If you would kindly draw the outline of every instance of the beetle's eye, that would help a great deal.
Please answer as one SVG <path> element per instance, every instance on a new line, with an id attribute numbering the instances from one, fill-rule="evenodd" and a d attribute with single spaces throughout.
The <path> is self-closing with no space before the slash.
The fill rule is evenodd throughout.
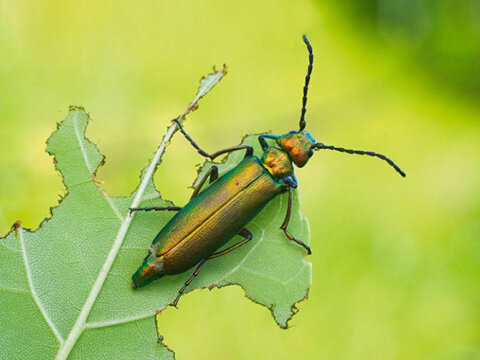
<path id="1" fill-rule="evenodd" d="M 297 132 L 293 130 L 288 133 L 289 134 L 294 134 Z"/>
<path id="2" fill-rule="evenodd" d="M 311 148 L 308 153 L 308 156 L 311 157 L 312 156 L 314 152 L 313 148 Z"/>

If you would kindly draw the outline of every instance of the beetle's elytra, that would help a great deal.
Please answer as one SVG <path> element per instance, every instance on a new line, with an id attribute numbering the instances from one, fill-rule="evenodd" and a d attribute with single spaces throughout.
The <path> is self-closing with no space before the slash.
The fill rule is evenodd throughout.
<path id="1" fill-rule="evenodd" d="M 176 306 L 181 295 L 198 273 L 206 261 L 224 255 L 252 240 L 252 234 L 248 229 L 248 223 L 265 207 L 268 202 L 280 194 L 287 193 L 289 201 L 284 221 L 279 226 L 289 240 L 304 248 L 310 254 L 310 247 L 292 235 L 288 230 L 293 198 L 292 191 L 297 185 L 293 164 L 302 168 L 317 150 L 327 149 L 354 154 L 377 157 L 389 163 L 400 175 L 405 176 L 404 172 L 391 160 L 385 156 L 374 152 L 341 148 L 317 142 L 310 133 L 304 130 L 306 126 L 305 117 L 308 87 L 313 66 L 313 50 L 305 34 L 303 39 L 308 49 L 309 63 L 303 93 L 299 130 L 295 130 L 283 135 L 264 134 L 257 136 L 264 153 L 260 159 L 253 154 L 253 148 L 247 145 L 235 146 L 210 154 L 201 149 L 186 132 L 178 119 L 174 119 L 180 131 L 197 151 L 203 156 L 212 160 L 220 155 L 235 151 L 245 151 L 245 157 L 235 168 L 219 177 L 217 167 L 213 165 L 195 187 L 191 199 L 183 208 L 172 206 L 163 207 L 135 208 L 131 211 L 144 210 L 177 211 L 176 215 L 162 228 L 153 241 L 148 254 L 139 268 L 132 277 L 134 290 L 164 276 L 181 273 L 197 266 L 193 273 L 180 290 L 171 305 Z M 214 252 L 237 234 L 245 239 L 220 252 Z M 199 191 L 208 179 L 209 185 L 203 192 Z"/>

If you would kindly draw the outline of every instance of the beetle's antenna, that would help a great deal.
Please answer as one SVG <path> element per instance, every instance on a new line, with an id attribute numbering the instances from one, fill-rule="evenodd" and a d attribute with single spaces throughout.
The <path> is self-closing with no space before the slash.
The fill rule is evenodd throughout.
<path id="1" fill-rule="evenodd" d="M 309 54 L 309 63 L 303 89 L 303 93 L 302 106 L 301 115 L 299 124 L 300 130 L 301 131 L 305 128 L 306 124 L 305 118 L 307 98 L 308 88 L 313 67 L 313 52 L 312 47 L 306 35 L 304 33 L 303 38 L 303 40 L 307 47 Z"/>
<path id="2" fill-rule="evenodd" d="M 314 146 L 315 150 L 320 150 L 324 149 L 333 150 L 350 154 L 366 155 L 374 157 L 377 157 L 383 160 L 384 160 L 396 170 L 402 177 L 405 177 L 406 175 L 392 160 L 385 156 L 384 155 L 369 151 L 358 150 L 348 149 L 322 144 L 324 143 L 316 143 Z"/>

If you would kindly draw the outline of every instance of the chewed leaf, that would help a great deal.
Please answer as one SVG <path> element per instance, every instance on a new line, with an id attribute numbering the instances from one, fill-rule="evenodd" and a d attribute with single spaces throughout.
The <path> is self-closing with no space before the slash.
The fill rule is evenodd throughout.
<path id="1" fill-rule="evenodd" d="M 176 123 L 170 126 L 152 160 L 142 171 L 138 188 L 128 197 L 110 197 L 97 186 L 98 180 L 95 175 L 104 158 L 95 145 L 84 136 L 90 116 L 80 107 L 71 107 L 68 116 L 48 140 L 47 151 L 54 156 L 57 169 L 61 174 L 68 193 L 52 212 L 52 217 L 44 221 L 36 233 L 23 229 L 20 222 L 16 222 L 15 229 L 0 242 L 0 305 L 2 309 L 0 313 L 0 345 L 2 355 L 12 358 L 54 358 L 58 360 L 69 358 L 136 358 L 173 359 L 173 352 L 156 342 L 154 316 L 156 310 L 169 303 L 176 292 L 176 283 L 159 295 L 152 289 L 139 294 L 132 291 L 130 276 L 144 255 L 146 248 L 160 228 L 166 224 L 172 213 L 153 213 L 134 219 L 129 209 L 141 206 L 164 206 L 173 204 L 162 200 L 151 179 L 168 143 L 177 130 Z M 179 119 L 184 121 L 187 114 L 197 106 L 199 99 L 208 93 L 226 74 L 225 67 L 220 71 L 215 71 L 201 82 L 197 95 Z"/>
<path id="2" fill-rule="evenodd" d="M 57 170 L 61 173 L 68 192 L 58 206 L 52 210 L 52 217 L 44 221 L 39 229 L 34 232 L 22 228 L 20 224 L 0 242 L 0 308 L 0 352 L 8 358 L 104 359 L 125 358 L 160 359 L 173 359 L 173 353 L 164 346 L 156 330 L 155 314 L 172 301 L 190 273 L 165 277 L 140 290 L 134 291 L 131 286 L 131 276 L 142 261 L 153 238 L 174 214 L 167 212 L 129 213 L 130 207 L 165 206 L 173 204 L 161 199 L 151 179 L 160 157 L 175 131 L 175 123 L 170 127 L 162 143 L 150 164 L 142 170 L 139 187 L 128 197 L 110 197 L 97 185 L 96 172 L 105 160 L 95 145 L 84 136 L 90 117 L 82 108 L 73 108 L 48 141 L 47 151 L 54 156 Z M 294 312 L 294 304 L 305 297 L 310 283 L 310 264 L 306 262 L 304 250 L 289 242 L 279 228 L 286 210 L 286 197 L 282 195 L 272 201 L 248 226 L 255 238 L 248 244 L 223 257 L 208 262 L 188 291 L 214 284 L 219 287 L 234 284 L 241 285 L 250 299 L 271 309 L 278 324 L 284 328 Z M 307 221 L 301 215 L 296 194 L 289 231 L 308 243 L 309 234 Z M 241 160 L 242 154 L 232 153 L 226 162 L 218 165 L 222 174 Z M 255 139 L 251 137 L 244 140 L 251 144 Z"/>
<path id="3" fill-rule="evenodd" d="M 68 192 L 59 205 L 53 209 L 51 218 L 43 222 L 41 227 L 35 232 L 28 231 L 19 227 L 0 242 L 0 258 L 2 262 L 0 269 L 0 327 L 1 331 L 0 344 L 2 354 L 10 358 L 67 358 L 61 351 L 70 342 L 72 332 L 78 331 L 79 335 L 71 345 L 71 358 L 111 358 L 128 357 L 135 358 L 141 349 L 143 358 L 162 359 L 173 359 L 172 352 L 156 344 L 154 323 L 152 319 L 154 312 L 146 313 L 144 308 L 132 306 L 130 295 L 129 277 L 135 262 L 135 253 L 142 257 L 143 249 L 157 229 L 150 227 L 149 219 L 154 216 L 161 224 L 167 221 L 171 214 L 152 214 L 138 220 L 131 226 L 106 281 L 99 285 L 96 281 L 116 238 L 118 232 L 128 214 L 128 208 L 136 194 L 123 198 L 110 197 L 96 186 L 94 174 L 103 161 L 103 157 L 95 146 L 84 136 L 89 117 L 83 109 L 74 108 L 49 139 L 47 149 L 55 158 L 57 169 L 61 172 Z M 143 194 L 143 203 L 159 205 L 170 204 L 161 200 L 150 180 Z M 78 322 L 95 285 L 99 293 L 82 324 Z M 105 304 L 98 301 L 105 296 L 114 299 Z"/>

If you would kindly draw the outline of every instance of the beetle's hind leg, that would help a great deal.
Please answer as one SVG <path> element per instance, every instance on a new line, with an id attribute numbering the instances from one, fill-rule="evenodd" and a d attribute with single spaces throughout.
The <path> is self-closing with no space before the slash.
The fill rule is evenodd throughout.
<path id="1" fill-rule="evenodd" d="M 312 252 L 310 247 L 303 242 L 297 239 L 290 234 L 287 229 L 290 219 L 292 209 L 293 201 L 293 192 L 292 187 L 288 186 L 288 205 L 286 215 L 284 220 L 280 228 L 284 233 L 287 238 L 291 241 L 292 241 L 306 249 L 308 255 L 309 253 L 309 256 Z"/>
<path id="2" fill-rule="evenodd" d="M 198 274 L 205 263 L 208 259 L 208 257 L 201 261 L 195 270 L 192 274 L 187 280 L 179 291 L 175 299 L 174 300 L 170 305 L 176 307 L 174 308 L 178 308 L 177 304 L 179 300 L 186 288 L 193 280 Z"/>
<path id="3" fill-rule="evenodd" d="M 155 206 L 151 207 L 146 207 L 132 208 L 128 209 L 130 210 L 130 214 L 136 211 L 178 211 L 182 209 L 181 207 L 175 206 L 164 206 L 160 207 L 158 206 Z"/>
<path id="4" fill-rule="evenodd" d="M 238 243 L 231 246 L 226 249 L 216 253 L 211 254 L 207 259 L 217 258 L 230 252 L 245 244 L 250 241 L 253 237 L 253 235 L 248 229 L 244 228 L 237 233 L 245 239 Z"/>
<path id="5" fill-rule="evenodd" d="M 245 238 L 238 243 L 231 246 L 226 249 L 216 253 L 214 253 L 209 256 L 201 261 L 195 270 L 182 287 L 179 291 L 176 298 L 170 305 L 176 307 L 180 298 L 184 292 L 187 287 L 199 273 L 206 261 L 215 258 L 219 257 L 228 253 L 247 243 L 253 238 L 253 235 L 248 229 L 244 228 L 237 234 Z"/>

